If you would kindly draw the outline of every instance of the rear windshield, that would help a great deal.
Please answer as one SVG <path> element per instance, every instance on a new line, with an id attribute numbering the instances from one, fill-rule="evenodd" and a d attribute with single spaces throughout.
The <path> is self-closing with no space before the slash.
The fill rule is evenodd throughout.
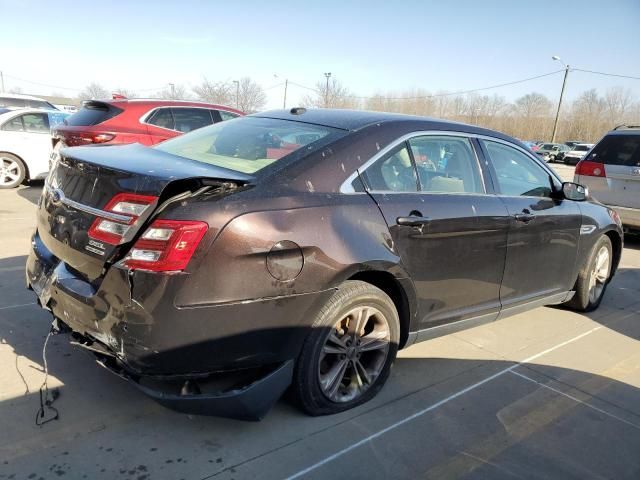
<path id="1" fill-rule="evenodd" d="M 591 148 L 589 146 L 583 145 L 576 145 L 575 147 L 574 145 L 574 150 L 577 151 L 587 151 Z"/>
<path id="2" fill-rule="evenodd" d="M 68 117 L 65 121 L 65 125 L 72 126 L 90 126 L 99 124 L 109 119 L 114 117 L 123 111 L 123 110 L 109 104 L 100 102 L 86 102 L 79 111 Z"/>
<path id="3" fill-rule="evenodd" d="M 3 107 L 35 108 L 50 109 L 57 110 L 57 108 L 50 103 L 43 100 L 31 99 L 16 98 L 6 97 L 0 97 L 0 106 Z"/>
<path id="4" fill-rule="evenodd" d="M 640 166 L 640 135 L 608 135 L 594 148 L 588 159 L 609 165 L 632 166 Z"/>
<path id="5" fill-rule="evenodd" d="M 555 148 L 555 145 L 553 144 L 546 144 L 542 145 L 541 149 L 547 150 L 551 150 Z"/>
<path id="6" fill-rule="evenodd" d="M 284 120 L 254 117 L 242 117 L 212 125 L 164 142 L 155 147 L 159 150 L 190 159 L 246 173 L 253 173 L 306 146 L 309 150 L 313 150 L 313 144 L 322 139 L 338 138 L 347 132 L 329 127 Z"/>

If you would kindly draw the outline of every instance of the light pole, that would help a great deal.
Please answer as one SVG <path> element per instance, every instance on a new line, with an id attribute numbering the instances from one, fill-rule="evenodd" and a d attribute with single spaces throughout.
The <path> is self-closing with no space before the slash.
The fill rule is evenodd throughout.
<path id="1" fill-rule="evenodd" d="M 171 96 L 172 99 L 176 99 L 175 90 L 175 85 L 173 83 L 169 83 L 170 88 Z"/>
<path id="2" fill-rule="evenodd" d="M 559 56 L 552 56 L 552 60 L 560 62 L 565 68 L 564 76 L 560 95 L 552 133 L 551 143 L 555 143 L 558 122 L 564 93 L 568 74 L 570 70 L 570 66 L 564 63 Z"/>
<path id="3" fill-rule="evenodd" d="M 239 81 L 237 80 L 233 80 L 233 82 L 236 86 L 236 108 L 239 109 Z"/>
<path id="4" fill-rule="evenodd" d="M 329 80 L 332 74 L 330 73 L 332 72 L 325 72 L 324 75 L 326 78 L 325 98 L 324 104 L 325 108 L 328 108 L 329 90 Z"/>
<path id="5" fill-rule="evenodd" d="M 283 110 L 284 109 L 286 109 L 287 94 L 288 84 L 288 78 L 285 78 L 284 87 Z M 273 74 L 274 78 L 278 78 L 280 77 L 276 74 Z"/>

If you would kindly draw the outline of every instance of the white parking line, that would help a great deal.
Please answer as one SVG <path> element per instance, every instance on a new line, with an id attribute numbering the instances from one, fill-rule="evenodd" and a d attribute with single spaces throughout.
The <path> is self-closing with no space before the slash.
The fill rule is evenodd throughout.
<path id="1" fill-rule="evenodd" d="M 510 373 L 543 387 L 583 405 L 603 414 L 612 418 L 620 421 L 635 428 L 640 429 L 640 425 L 630 422 L 611 413 L 594 406 L 589 403 L 583 401 L 569 394 L 563 392 L 546 384 L 544 384 L 536 380 L 518 372 L 512 370 Z"/>
<path id="2" fill-rule="evenodd" d="M 27 306 L 36 305 L 36 302 L 31 302 L 31 303 L 12 305 L 8 306 L 0 307 L 0 310 L 10 309 L 23 307 Z"/>
<path id="3" fill-rule="evenodd" d="M 603 326 L 599 326 L 591 329 L 586 332 L 529 357 L 482 380 L 451 395 L 377 432 L 370 435 L 340 451 L 335 453 L 312 465 L 288 477 L 287 480 L 297 479 L 353 450 L 380 436 L 405 424 L 481 386 L 509 372 L 522 365 L 530 362 L 544 355 L 583 338 L 592 333 L 603 328 Z"/>

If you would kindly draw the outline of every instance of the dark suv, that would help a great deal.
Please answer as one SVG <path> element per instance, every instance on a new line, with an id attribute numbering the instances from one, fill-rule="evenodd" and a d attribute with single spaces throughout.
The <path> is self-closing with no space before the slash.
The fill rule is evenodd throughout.
<path id="1" fill-rule="evenodd" d="M 383 387 L 399 348 L 544 305 L 560 303 L 581 311 L 597 309 L 621 256 L 622 230 L 616 212 L 587 198 L 583 186 L 563 181 L 520 142 L 497 132 L 466 125 L 415 117 L 371 112 L 293 109 L 252 115 L 206 127 L 151 148 L 138 145 L 65 149 L 48 179 L 39 204 L 36 230 L 26 268 L 27 280 L 42 306 L 52 312 L 57 328 L 94 353 L 100 362 L 163 404 L 184 412 L 259 419 L 288 387 L 306 413 L 317 415 L 339 412 L 368 401 Z"/>

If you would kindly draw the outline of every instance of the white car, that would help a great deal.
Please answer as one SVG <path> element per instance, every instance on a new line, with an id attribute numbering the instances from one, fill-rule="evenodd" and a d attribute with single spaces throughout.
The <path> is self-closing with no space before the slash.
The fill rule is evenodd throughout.
<path id="1" fill-rule="evenodd" d="M 62 122 L 71 114 L 57 110 L 28 109 L 10 110 L 0 115 L 0 189 L 16 188 L 25 180 L 41 179 L 46 177 L 49 169 L 49 161 L 52 150 L 51 129 Z"/>
<path id="2" fill-rule="evenodd" d="M 594 147 L 594 144 L 585 144 L 577 144 L 572 147 L 572 149 L 565 154 L 563 160 L 565 164 L 570 165 L 576 165 L 581 159 L 585 157 L 590 150 Z"/>
<path id="3" fill-rule="evenodd" d="M 56 106 L 41 98 L 33 96 L 20 94 L 16 94 L 0 93 L 0 107 L 4 107 L 13 109 L 18 108 L 33 108 L 49 110 L 60 110 Z"/>

